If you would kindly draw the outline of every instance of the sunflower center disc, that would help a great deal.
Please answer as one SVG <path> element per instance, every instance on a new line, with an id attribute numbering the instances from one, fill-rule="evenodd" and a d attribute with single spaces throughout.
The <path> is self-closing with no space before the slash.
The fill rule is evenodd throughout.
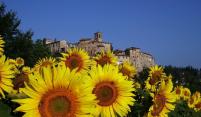
<path id="1" fill-rule="evenodd" d="M 155 71 L 152 76 L 153 78 L 159 80 L 161 76 L 161 72 L 159 71 Z"/>
<path id="2" fill-rule="evenodd" d="M 106 65 L 107 63 L 111 63 L 110 57 L 106 56 L 102 56 L 104 57 L 100 58 L 100 60 L 98 60 L 98 64 L 100 64 L 102 66 Z"/>
<path id="3" fill-rule="evenodd" d="M 185 96 L 189 96 L 189 94 L 186 90 L 184 93 Z"/>
<path id="4" fill-rule="evenodd" d="M 154 116 L 159 116 L 159 115 L 165 106 L 166 100 L 166 98 L 162 95 L 156 95 L 155 99 L 154 103 L 155 102 L 153 106 L 153 111 L 150 113 Z"/>
<path id="5" fill-rule="evenodd" d="M 176 89 L 176 94 L 180 94 L 181 92 L 181 90 L 180 89 Z"/>
<path id="6" fill-rule="evenodd" d="M 76 68 L 78 65 L 78 60 L 76 59 L 72 59 L 71 62 L 71 66 L 72 68 Z"/>
<path id="7" fill-rule="evenodd" d="M 196 107 L 194 108 L 199 108 L 197 109 L 201 108 L 201 102 L 200 102 L 194 106 Z"/>
<path id="8" fill-rule="evenodd" d="M 50 90 L 43 95 L 38 106 L 38 107 L 41 117 L 74 117 L 77 110 L 78 105 L 76 96 L 75 95 L 72 91 L 66 89 L 58 88 L 51 90 Z"/>
<path id="9" fill-rule="evenodd" d="M 17 76 L 13 81 L 14 87 L 12 87 L 16 90 L 18 90 L 20 88 L 24 88 L 25 87 L 24 83 L 26 82 L 27 84 L 29 82 L 28 75 L 24 74 L 21 74 L 17 75 Z"/>
<path id="10" fill-rule="evenodd" d="M 130 70 L 126 69 L 127 68 L 122 68 L 121 71 L 124 76 L 129 76 L 131 74 Z"/>
<path id="11" fill-rule="evenodd" d="M 67 66 L 72 70 L 78 67 L 78 69 L 80 69 L 82 65 L 82 58 L 81 60 L 80 56 L 76 55 L 71 55 L 73 56 L 68 57 L 66 61 L 66 66 Z"/>
<path id="12" fill-rule="evenodd" d="M 57 97 L 52 99 L 51 98 L 49 108 L 50 110 L 48 111 L 52 112 L 52 115 L 66 115 L 69 111 L 70 113 L 70 106 L 71 104 L 69 100 L 65 97 Z"/>
<path id="13" fill-rule="evenodd" d="M 191 96 L 190 100 L 190 104 L 193 104 L 194 102 L 194 100 Z"/>
<path id="14" fill-rule="evenodd" d="M 158 81 L 159 81 L 160 77 L 161 77 L 161 73 L 159 71 L 155 71 L 152 75 L 152 76 L 149 82 L 152 86 L 153 85 Z"/>
<path id="15" fill-rule="evenodd" d="M 99 84 L 95 87 L 95 88 L 93 92 L 96 96 L 99 101 L 99 102 L 98 104 L 102 106 L 106 106 L 110 105 L 116 100 L 117 96 L 117 92 L 116 87 L 112 84 L 114 83 L 101 83 Z"/>

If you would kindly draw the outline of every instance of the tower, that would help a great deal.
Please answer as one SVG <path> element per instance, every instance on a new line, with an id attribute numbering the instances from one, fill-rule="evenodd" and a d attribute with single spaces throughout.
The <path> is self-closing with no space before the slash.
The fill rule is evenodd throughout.
<path id="1" fill-rule="evenodd" d="M 101 32 L 98 32 L 94 33 L 95 38 L 94 36 L 95 40 L 95 41 L 102 42 L 102 33 Z"/>

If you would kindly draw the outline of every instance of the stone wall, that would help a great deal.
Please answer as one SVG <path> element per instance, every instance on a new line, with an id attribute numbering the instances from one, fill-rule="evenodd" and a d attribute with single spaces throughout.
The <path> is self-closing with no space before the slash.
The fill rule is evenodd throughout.
<path id="1" fill-rule="evenodd" d="M 44 40 L 44 44 L 46 44 L 50 49 L 53 54 L 57 52 L 66 52 L 67 49 L 72 47 L 76 47 L 81 48 L 87 51 L 90 56 L 95 56 L 97 52 L 98 53 L 102 51 L 112 51 L 112 44 L 107 42 L 104 42 L 102 38 L 102 33 L 99 32 L 95 33 L 93 38 L 84 38 L 80 39 L 77 43 L 67 43 L 65 40 L 59 41 L 47 39 Z M 127 49 L 123 51 L 121 50 L 116 51 L 113 53 L 117 56 L 119 64 L 126 60 L 132 62 L 132 64 L 136 67 L 138 72 L 143 70 L 143 68 L 150 67 L 156 64 L 155 63 L 153 56 L 147 53 L 141 52 L 140 48 L 132 47 L 131 48 L 127 48 Z"/>
<path id="2" fill-rule="evenodd" d="M 111 43 L 103 42 L 102 35 L 102 33 L 98 32 L 96 34 L 95 32 L 94 38 L 81 39 L 77 44 L 77 47 L 80 48 L 84 49 L 85 50 L 89 53 L 90 56 L 95 56 L 97 52 L 98 53 L 102 51 L 108 51 L 110 50 L 111 52 L 112 47 Z"/>
<path id="3" fill-rule="evenodd" d="M 121 51 L 115 53 L 115 54 L 118 58 L 119 59 L 119 63 L 121 63 L 126 60 L 126 61 L 130 61 L 136 68 L 138 72 L 142 71 L 144 67 L 145 68 L 150 67 L 156 64 L 155 63 L 153 56 L 152 58 L 152 55 L 142 52 L 141 52 L 140 48 L 136 48 L 132 47 L 133 48 L 129 48 L 124 51 L 119 50 Z"/>
<path id="4" fill-rule="evenodd" d="M 66 52 L 66 51 L 68 47 L 67 42 L 65 40 L 59 41 L 54 40 L 56 41 L 49 41 L 51 40 L 45 41 L 44 39 L 44 43 L 49 47 L 52 54 L 62 52 Z"/>

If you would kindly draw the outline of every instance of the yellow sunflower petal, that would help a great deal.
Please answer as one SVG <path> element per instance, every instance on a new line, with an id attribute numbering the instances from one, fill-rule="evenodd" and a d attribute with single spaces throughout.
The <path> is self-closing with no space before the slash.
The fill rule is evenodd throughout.
<path id="1" fill-rule="evenodd" d="M 42 69 L 42 74 L 34 73 L 29 76 L 33 79 L 32 80 L 30 84 L 32 86 L 25 85 L 26 87 L 21 91 L 24 92 L 27 96 L 29 96 L 24 99 L 16 99 L 12 101 L 19 103 L 21 106 L 16 109 L 16 111 L 21 111 L 25 113 L 23 116 L 28 116 L 26 117 L 33 116 L 40 117 L 53 116 L 51 117 L 66 116 L 92 116 L 94 109 L 96 101 L 95 100 L 95 95 L 92 94 L 92 87 L 81 81 L 80 82 L 79 84 L 75 85 L 76 84 L 78 79 L 83 80 L 77 76 L 79 75 L 73 75 L 76 73 L 71 72 L 69 69 L 64 66 L 60 66 L 53 68 L 48 67 L 43 70 Z M 60 82 L 56 80 L 57 79 L 61 80 Z"/>
<path id="2" fill-rule="evenodd" d="M 89 84 L 93 86 L 93 93 L 95 94 L 98 101 L 98 103 L 96 107 L 97 111 L 97 116 L 102 116 L 107 117 L 120 115 L 118 116 L 125 116 L 130 110 L 130 109 L 129 105 L 133 105 L 135 100 L 134 100 L 133 96 L 135 95 L 131 92 L 135 90 L 132 81 L 126 80 L 125 76 L 124 76 L 119 72 L 118 67 L 111 65 L 108 64 L 103 67 L 99 65 L 98 66 L 93 68 L 90 72 L 91 81 L 89 80 L 88 79 Z"/>

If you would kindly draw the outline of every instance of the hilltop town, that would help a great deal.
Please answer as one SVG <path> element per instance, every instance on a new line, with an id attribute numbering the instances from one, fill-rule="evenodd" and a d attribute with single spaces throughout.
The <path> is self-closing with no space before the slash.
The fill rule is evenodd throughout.
<path id="1" fill-rule="evenodd" d="M 113 51 L 116 56 L 117 56 L 119 64 L 126 60 L 130 61 L 136 67 L 138 72 L 143 70 L 143 68 L 149 67 L 155 65 L 154 57 L 150 54 L 148 53 L 142 52 L 140 48 L 133 47 L 127 48 L 124 50 L 113 50 L 112 44 L 109 42 L 107 42 L 103 41 L 102 34 L 101 32 L 98 32 L 94 33 L 94 38 L 81 38 L 78 42 L 74 43 L 67 42 L 66 40 L 61 40 L 59 41 L 51 39 L 44 38 L 43 41 L 43 43 L 49 47 L 51 51 L 52 55 L 53 54 L 61 52 L 66 52 L 67 49 L 75 47 L 84 49 L 85 50 L 89 53 L 90 56 L 95 56 L 96 54 L 97 53 L 103 51 Z"/>

